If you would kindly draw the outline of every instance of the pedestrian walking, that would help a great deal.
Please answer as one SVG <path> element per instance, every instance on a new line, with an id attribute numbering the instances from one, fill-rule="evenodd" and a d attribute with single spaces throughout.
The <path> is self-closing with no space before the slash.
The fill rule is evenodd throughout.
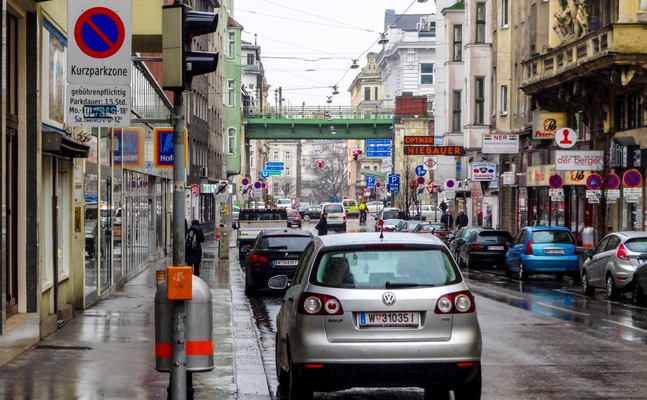
<path id="1" fill-rule="evenodd" d="M 198 220 L 193 220 L 191 226 L 187 229 L 185 238 L 186 242 L 185 255 L 185 260 L 187 265 L 193 267 L 193 273 L 195 276 L 199 276 L 202 256 L 202 248 L 201 244 L 205 241 L 204 233 L 200 225 Z"/>
<path id="2" fill-rule="evenodd" d="M 468 225 L 468 218 L 462 210 L 459 212 L 459 216 L 456 217 L 456 224 L 459 229 Z"/>
<path id="3" fill-rule="evenodd" d="M 326 213 L 322 213 L 319 221 L 315 228 L 318 232 L 318 236 L 328 235 L 327 234 L 328 229 L 327 226 L 327 218 L 328 214 Z"/>
<path id="4" fill-rule="evenodd" d="M 450 210 L 448 209 L 445 214 L 441 217 L 441 223 L 442 223 L 446 226 L 448 230 L 451 230 L 453 226 L 453 217 L 451 214 Z"/>

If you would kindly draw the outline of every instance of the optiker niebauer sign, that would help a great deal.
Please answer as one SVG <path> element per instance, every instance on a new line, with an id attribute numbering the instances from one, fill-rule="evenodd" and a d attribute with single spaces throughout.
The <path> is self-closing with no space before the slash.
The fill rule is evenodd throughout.
<path id="1" fill-rule="evenodd" d="M 556 159 L 555 170 L 560 171 L 587 171 L 602 170 L 604 165 L 604 155 L 602 151 L 586 151 L 578 150 L 576 151 L 555 151 Z"/>

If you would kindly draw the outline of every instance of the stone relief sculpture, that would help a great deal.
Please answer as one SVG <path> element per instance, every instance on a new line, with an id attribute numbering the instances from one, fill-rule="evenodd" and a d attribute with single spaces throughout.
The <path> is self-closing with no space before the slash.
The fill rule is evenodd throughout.
<path id="1" fill-rule="evenodd" d="M 553 28 L 563 44 L 573 41 L 584 35 L 588 34 L 590 30 L 589 16 L 587 10 L 588 4 L 588 0 L 558 0 L 558 11 L 554 13 Z"/>

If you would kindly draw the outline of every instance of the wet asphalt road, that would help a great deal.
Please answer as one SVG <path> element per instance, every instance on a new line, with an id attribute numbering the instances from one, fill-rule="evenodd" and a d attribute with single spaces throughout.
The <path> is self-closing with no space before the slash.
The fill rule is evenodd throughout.
<path id="1" fill-rule="evenodd" d="M 557 281 L 553 275 L 535 275 L 525 282 L 506 278 L 501 268 L 477 268 L 462 271 L 476 297 L 484 344 L 483 359 L 483 399 L 647 399 L 647 383 L 644 379 L 647 357 L 647 308 L 633 306 L 630 293 L 615 301 L 609 301 L 603 290 L 597 290 L 593 298 L 580 295 L 580 287 L 567 277 L 562 281 Z M 274 359 L 275 318 L 281 303 L 281 294 L 266 292 L 259 296 L 250 298 L 249 302 L 269 383 L 275 396 L 276 383 Z M 371 400 L 402 399 L 423 399 L 423 391 L 418 389 L 354 389 L 340 392 L 315 394 L 315 399 L 362 399 Z M 359 227 L 354 219 L 348 221 L 348 231 L 374 231 L 370 217 L 368 227 Z M 314 230 L 315 221 L 303 225 L 304 229 Z"/>

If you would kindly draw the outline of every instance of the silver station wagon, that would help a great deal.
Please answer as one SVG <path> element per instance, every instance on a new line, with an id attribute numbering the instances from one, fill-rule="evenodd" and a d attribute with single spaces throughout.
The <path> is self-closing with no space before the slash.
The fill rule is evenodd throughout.
<path id="1" fill-rule="evenodd" d="M 455 399 L 481 399 L 481 331 L 478 323 L 474 299 L 445 245 L 438 238 L 402 233 L 351 233 L 344 235 L 315 237 L 302 254 L 291 285 L 285 276 L 274 277 L 269 284 L 276 289 L 287 289 L 277 319 L 276 365 L 280 399 L 309 400 L 315 391 L 329 392 L 355 387 L 424 387 L 425 399 L 449 397 L 449 391 L 453 390 Z"/>

